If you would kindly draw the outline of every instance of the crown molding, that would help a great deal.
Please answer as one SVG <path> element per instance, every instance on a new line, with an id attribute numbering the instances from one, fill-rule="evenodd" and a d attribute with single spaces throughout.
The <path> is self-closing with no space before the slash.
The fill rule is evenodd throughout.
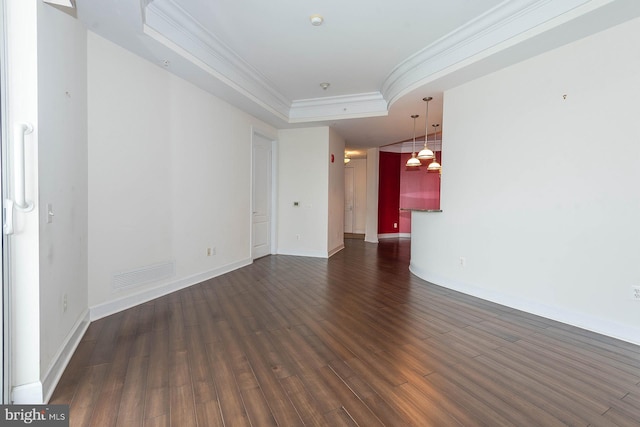
<path id="1" fill-rule="evenodd" d="M 208 31 L 195 19 L 173 0 L 155 0 L 145 7 L 144 20 L 144 33 L 194 63 L 207 72 L 268 110 L 281 119 L 287 121 L 291 102 L 273 87 L 271 83 L 258 71 L 240 57 L 213 34 Z"/>
<path id="2" fill-rule="evenodd" d="M 340 119 L 382 116 L 388 115 L 387 103 L 380 92 L 290 101 L 275 89 L 267 79 L 214 35 L 208 31 L 195 19 L 173 0 L 155 0 L 145 7 L 143 32 L 172 50 L 240 93 L 285 121 L 292 123 L 298 123 Z"/>
<path id="3" fill-rule="evenodd" d="M 77 0 L 42 0 L 46 3 L 70 8 L 74 8 L 76 7 L 75 2 Z"/>
<path id="4" fill-rule="evenodd" d="M 387 102 L 380 92 L 373 92 L 358 94 L 298 100 L 293 101 L 290 109 L 289 118 L 289 123 L 295 123 L 330 120 L 340 119 L 385 116 L 388 114 Z"/>
<path id="5" fill-rule="evenodd" d="M 386 116 L 391 105 L 403 96 L 420 87 L 439 78 L 523 41 L 580 15 L 610 3 L 615 0 L 505 0 L 495 7 L 441 38 L 396 66 L 385 80 L 380 91 L 331 97 L 296 100 L 290 101 L 263 75 L 202 25 L 192 16 L 177 4 L 177 0 L 153 0 L 144 9 L 144 33 L 180 55 L 223 83 L 285 122 L 298 123 L 367 117 Z"/>
<path id="6" fill-rule="evenodd" d="M 544 31 L 543 25 L 564 14 L 592 2 L 599 7 L 613 0 L 512 0 L 503 2 L 478 17 L 441 38 L 396 66 L 385 80 L 382 87 L 382 93 L 390 105 L 407 93 L 441 76 L 465 65 L 465 60 L 478 60 L 495 52 L 495 48 L 504 43 L 516 44 L 524 39 L 518 37 L 526 34 L 527 38 Z M 537 26 L 539 31 L 533 31 Z"/>

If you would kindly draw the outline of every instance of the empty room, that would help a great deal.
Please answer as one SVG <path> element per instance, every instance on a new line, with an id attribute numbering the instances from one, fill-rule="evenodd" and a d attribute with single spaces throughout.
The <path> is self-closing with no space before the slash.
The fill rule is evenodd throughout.
<path id="1" fill-rule="evenodd" d="M 24 418 L 31 408 L 74 426 L 636 426 L 640 424 L 640 183 L 640 78 L 640 2 L 633 0 L 481 0 L 370 2 L 169 0 L 2 0 L 1 92 L 3 224 L 2 385 L 3 422 Z"/>

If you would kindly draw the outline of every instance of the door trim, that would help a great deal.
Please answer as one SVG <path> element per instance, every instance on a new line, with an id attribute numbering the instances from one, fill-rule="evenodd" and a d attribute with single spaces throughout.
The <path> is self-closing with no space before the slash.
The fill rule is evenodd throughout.
<path id="1" fill-rule="evenodd" d="M 9 259 L 9 237 L 2 232 L 0 242 L 1 255 L 0 260 L 0 280 L 2 287 L 0 298 L 0 322 L 2 333 L 0 344 L 1 349 L 0 358 L 0 404 L 9 404 L 11 393 L 11 321 L 10 290 Z M 4 200 L 7 193 L 6 183 L 10 182 L 6 179 L 7 167 L 7 147 L 9 140 L 7 97 L 7 56 L 6 45 L 7 41 L 6 24 L 6 4 L 5 0 L 0 0 L 0 130 L 0 140 L 1 144 L 0 151 L 0 212 L 4 213 L 5 204 Z M 4 225 L 5 218 L 1 221 Z"/>

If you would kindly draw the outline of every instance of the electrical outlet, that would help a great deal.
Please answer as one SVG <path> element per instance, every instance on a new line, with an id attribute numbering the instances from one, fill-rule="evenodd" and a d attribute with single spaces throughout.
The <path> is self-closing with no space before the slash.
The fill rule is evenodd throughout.
<path id="1" fill-rule="evenodd" d="M 398 224 L 394 222 L 393 227 L 394 229 L 398 228 Z"/>
<path id="2" fill-rule="evenodd" d="M 67 294 L 64 294 L 63 297 L 63 312 L 66 312 L 68 307 L 68 299 Z"/>
<path id="3" fill-rule="evenodd" d="M 460 257 L 459 260 L 460 266 L 461 268 L 465 268 L 466 266 L 466 258 L 464 257 Z"/>
<path id="4" fill-rule="evenodd" d="M 640 301 L 640 286 L 633 286 L 631 287 L 632 293 L 632 299 L 636 301 Z"/>
<path id="5" fill-rule="evenodd" d="M 208 256 L 212 256 L 214 253 L 214 251 L 212 247 L 208 247 L 206 250 L 206 255 Z"/>

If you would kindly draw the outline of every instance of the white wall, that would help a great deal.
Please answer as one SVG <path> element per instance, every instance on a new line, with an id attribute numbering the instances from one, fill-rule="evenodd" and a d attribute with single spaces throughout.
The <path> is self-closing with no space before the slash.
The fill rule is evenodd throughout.
<path id="1" fill-rule="evenodd" d="M 637 125 L 640 94 L 640 58 L 637 47 L 640 30 L 640 20 L 635 20 L 500 71 L 446 92 L 443 121 L 446 126 L 443 147 L 447 161 L 442 176 L 442 214 L 414 214 L 411 270 L 431 282 L 640 344 L 640 302 L 631 300 L 631 285 L 640 285 L 640 226 L 640 194 L 636 188 L 640 178 L 640 129 Z M 466 257 L 466 268 L 461 266 L 459 257 Z"/>
<path id="2" fill-rule="evenodd" d="M 146 300 L 251 263 L 250 238 L 251 125 L 275 133 L 274 129 L 151 63 L 90 32 L 88 37 L 89 173 L 89 304 L 92 308 L 92 318 L 100 317 Z M 166 263 L 175 263 L 175 275 L 121 290 L 114 289 L 112 275 Z M 215 247 L 218 255 L 207 257 L 206 247 Z"/>
<path id="3" fill-rule="evenodd" d="M 367 178 L 367 159 L 352 159 L 344 168 L 352 168 L 354 176 L 354 208 L 353 217 L 354 215 L 353 230 L 354 233 L 365 234 L 367 209 L 366 203 Z"/>
<path id="4" fill-rule="evenodd" d="M 336 132 L 329 127 L 329 158 L 333 158 L 333 161 L 328 162 L 328 253 L 329 257 L 344 248 L 344 210 L 345 206 L 344 161 L 345 140 Z"/>
<path id="5" fill-rule="evenodd" d="M 40 242 L 39 246 L 40 330 L 40 370 L 43 377 L 45 400 L 51 392 L 64 367 L 64 358 L 68 359 L 88 324 L 87 257 L 87 176 L 87 98 L 86 29 L 77 19 L 49 5 L 38 1 L 38 66 L 39 170 Z M 51 204 L 54 216 L 52 223 L 47 223 L 46 204 Z"/>
<path id="6" fill-rule="evenodd" d="M 367 150 L 366 169 L 367 173 L 366 182 L 366 212 L 365 235 L 365 241 L 373 243 L 378 243 L 378 204 L 379 182 L 379 148 L 372 148 Z"/>
<path id="7" fill-rule="evenodd" d="M 315 127 L 310 128 L 279 130 L 278 135 L 278 227 L 278 254 L 323 257 L 328 257 L 328 199 L 329 166 L 329 127 Z M 338 159 L 342 159 L 342 153 L 339 153 Z M 298 206 L 294 206 L 294 202 L 298 202 Z"/>

